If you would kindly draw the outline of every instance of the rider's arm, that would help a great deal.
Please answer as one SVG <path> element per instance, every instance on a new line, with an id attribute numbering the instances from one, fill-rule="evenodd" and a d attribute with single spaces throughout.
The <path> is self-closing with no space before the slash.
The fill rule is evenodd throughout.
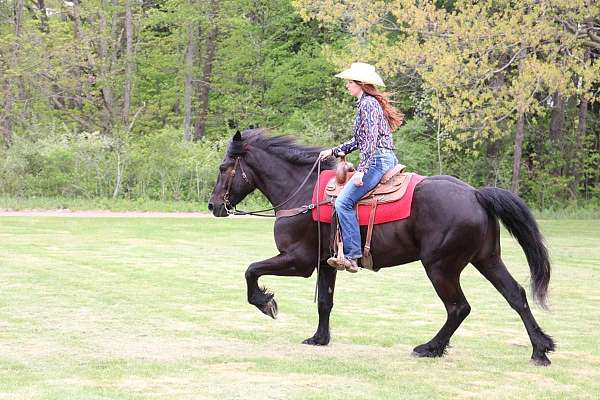
<path id="1" fill-rule="evenodd" d="M 338 154 L 342 152 L 343 153 L 347 154 L 353 151 L 358 148 L 358 144 L 354 135 L 351 139 L 336 147 L 332 148 L 333 155 L 337 157 Z"/>

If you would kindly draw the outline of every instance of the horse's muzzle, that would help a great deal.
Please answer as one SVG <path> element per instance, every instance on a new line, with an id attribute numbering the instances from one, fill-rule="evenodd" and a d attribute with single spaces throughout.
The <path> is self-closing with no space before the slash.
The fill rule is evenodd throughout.
<path id="1" fill-rule="evenodd" d="M 215 217 L 227 217 L 229 214 L 224 204 L 220 204 L 216 205 L 213 203 L 209 202 L 208 205 L 208 210 L 212 212 Z"/>

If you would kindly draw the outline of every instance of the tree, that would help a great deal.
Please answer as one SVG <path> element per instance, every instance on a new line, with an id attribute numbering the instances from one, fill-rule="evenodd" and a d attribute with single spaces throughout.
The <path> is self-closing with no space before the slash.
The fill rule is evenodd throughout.
<path id="1" fill-rule="evenodd" d="M 133 78 L 135 64 L 134 63 L 133 34 L 133 23 L 132 0 L 125 0 L 125 23 L 126 45 L 126 54 L 125 52 L 126 63 L 125 80 L 124 84 L 122 118 L 125 129 L 129 129 L 130 121 L 130 112 Z"/>
<path id="2" fill-rule="evenodd" d="M 99 58 L 99 75 L 101 86 L 102 103 L 101 107 L 104 123 L 104 132 L 111 132 L 113 125 L 113 91 L 110 82 L 110 72 L 113 65 L 112 56 L 109 52 L 109 39 L 112 43 L 112 47 L 116 47 L 113 39 L 114 35 L 109 35 L 107 17 L 109 14 L 110 4 L 108 0 L 102 0 L 98 12 L 99 27 L 97 50 Z"/>
<path id="3" fill-rule="evenodd" d="M 205 53 L 203 61 L 202 77 L 199 86 L 199 96 L 200 107 L 195 125 L 194 141 L 200 141 L 206 135 L 206 122 L 209 110 L 209 96 L 211 84 L 213 65 L 216 53 L 217 40 L 219 32 L 219 0 L 211 0 L 211 7 L 208 18 L 208 26 L 211 27 L 205 43 Z"/>
<path id="4" fill-rule="evenodd" d="M 20 78 L 13 79 L 18 66 L 19 55 L 21 48 L 21 42 L 23 19 L 23 8 L 24 4 L 23 0 L 15 0 L 14 5 L 14 15 L 13 13 L 14 29 L 14 42 L 8 56 L 9 61 L 7 66 L 11 69 L 12 74 L 5 76 L 3 84 L 4 100 L 2 115 L 2 122 L 1 126 L 3 131 L 3 135 L 6 146 L 11 146 L 13 139 L 13 115 L 14 93 L 15 89 L 14 84 L 19 83 Z"/>
<path id="5" fill-rule="evenodd" d="M 183 135 L 184 141 L 189 142 L 192 140 L 192 106 L 193 86 L 192 84 L 194 68 L 194 64 L 197 57 L 197 33 L 199 29 L 198 22 L 195 18 L 190 18 L 186 25 L 187 33 L 187 43 L 185 56 L 184 73 L 184 120 L 183 125 L 184 137 Z M 188 3 L 191 12 L 193 10 L 194 2 L 195 1 L 191 0 Z"/>
<path id="6" fill-rule="evenodd" d="M 442 129 L 450 133 L 445 143 L 446 149 L 453 151 L 478 151 L 487 141 L 496 141 L 515 132 L 512 187 L 516 191 L 519 186 L 522 142 L 525 138 L 524 119 L 544 117 L 548 110 L 546 99 L 549 93 L 558 93 L 567 98 L 580 90 L 574 84 L 583 45 L 578 21 L 598 18 L 599 7 L 587 1 L 567 1 L 539 2 L 534 0 L 517 3 L 509 1 L 461 1 L 448 4 L 442 2 L 401 0 L 375 3 L 368 7 L 366 0 L 352 0 L 347 2 L 299 0 L 295 2 L 306 20 L 315 19 L 321 22 L 343 26 L 354 38 L 342 51 L 332 51 L 331 59 L 341 67 L 356 59 L 373 62 L 388 76 L 418 76 L 426 102 L 424 109 L 430 119 L 440 119 Z M 558 21 L 567 21 L 575 30 L 564 29 Z M 598 62 L 586 68 L 587 73 L 597 71 Z M 593 28 L 585 31 L 586 42 L 593 35 Z M 600 74 L 585 83 L 595 85 Z"/>
<path id="7" fill-rule="evenodd" d="M 311 123 L 313 118 L 325 118 L 321 115 L 333 112 L 323 110 L 323 102 L 344 97 L 343 88 L 334 76 L 334 68 L 321 53 L 321 46 L 326 42 L 334 42 L 341 38 L 341 32 L 335 28 L 324 28 L 313 22 L 303 23 L 301 17 L 288 0 L 243 0 L 234 2 L 219 2 L 220 25 L 210 87 L 210 106 L 206 126 L 207 131 L 211 125 L 225 128 L 228 120 L 234 121 L 241 127 L 255 126 L 283 128 L 289 126 L 291 117 L 304 120 L 303 125 Z"/>

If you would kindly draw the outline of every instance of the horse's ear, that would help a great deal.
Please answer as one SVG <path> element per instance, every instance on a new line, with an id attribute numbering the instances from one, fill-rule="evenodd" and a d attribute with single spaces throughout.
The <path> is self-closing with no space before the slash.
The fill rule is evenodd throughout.
<path id="1" fill-rule="evenodd" d="M 245 150 L 244 146 L 245 144 L 240 133 L 239 129 L 233 137 L 232 140 L 229 145 L 228 150 L 228 155 L 231 157 L 236 157 L 240 156 L 244 154 Z"/>
<path id="2" fill-rule="evenodd" d="M 236 129 L 238 125 L 237 126 L 237 122 L 233 119 L 231 118 L 229 119 L 228 120 L 228 127 L 231 129 Z"/>

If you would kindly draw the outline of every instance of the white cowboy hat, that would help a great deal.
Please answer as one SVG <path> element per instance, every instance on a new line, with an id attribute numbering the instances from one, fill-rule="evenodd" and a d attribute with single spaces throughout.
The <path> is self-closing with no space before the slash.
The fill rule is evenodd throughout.
<path id="1" fill-rule="evenodd" d="M 354 80 L 370 84 L 381 86 L 385 86 L 382 79 L 375 70 L 375 67 L 366 63 L 358 62 L 356 63 L 352 63 L 350 68 L 343 71 L 335 76 L 343 79 L 350 80 Z"/>

